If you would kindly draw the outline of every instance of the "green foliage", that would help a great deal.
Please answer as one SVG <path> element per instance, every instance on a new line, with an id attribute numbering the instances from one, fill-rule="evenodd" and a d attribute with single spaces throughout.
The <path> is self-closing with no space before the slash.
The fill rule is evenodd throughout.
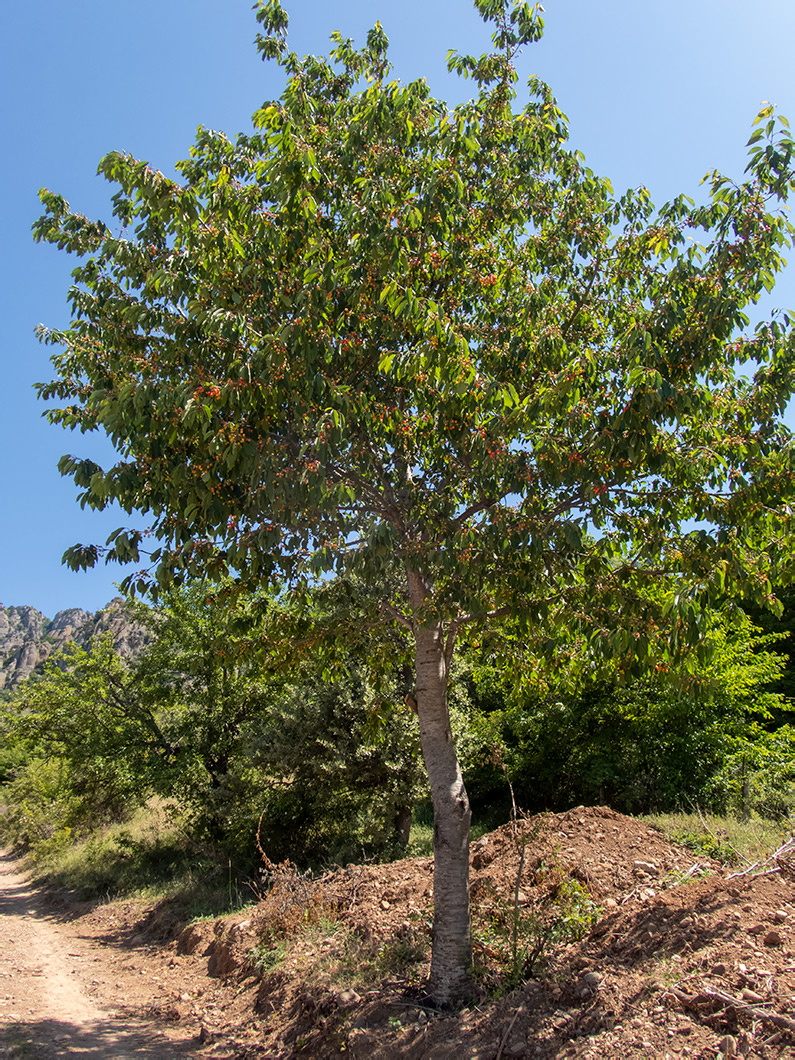
<path id="1" fill-rule="evenodd" d="M 38 859 L 44 859 L 112 820 L 123 818 L 130 810 L 130 805 L 112 781 L 100 775 L 90 776 L 73 770 L 64 758 L 45 759 L 34 757 L 15 772 L 14 778 L 0 789 L 0 838 L 14 846 L 29 851 Z"/>
<path id="2" fill-rule="evenodd" d="M 563 677 L 557 690 L 552 682 L 534 697 L 504 684 L 494 668 L 482 667 L 475 672 L 476 699 L 485 709 L 478 724 L 481 753 L 467 776 L 475 800 L 505 790 L 505 774 L 512 782 L 519 803 L 528 809 L 563 808 L 580 802 L 607 804 L 628 813 L 673 809 L 693 801 L 718 812 L 750 810 L 786 816 L 793 799 L 792 734 L 787 725 L 771 733 L 766 728 L 774 714 L 782 716 L 790 704 L 779 695 L 764 690 L 782 671 L 784 659 L 768 649 L 776 638 L 763 635 L 743 616 L 724 617 L 714 614 L 710 631 L 711 662 L 701 667 L 695 680 L 685 672 L 660 672 L 637 682 L 600 682 L 572 690 Z"/>
<path id="3" fill-rule="evenodd" d="M 250 963 L 259 974 L 264 974 L 278 967 L 285 960 L 286 948 L 283 942 L 275 945 L 263 943 L 251 948 L 247 956 Z"/>
<path id="4" fill-rule="evenodd" d="M 719 854 L 718 860 L 738 857 L 746 865 L 763 861 L 784 844 L 791 834 L 792 829 L 788 822 L 776 822 L 754 815 L 744 818 L 717 816 L 694 809 L 689 812 L 648 816 L 645 820 L 668 837 L 691 847 L 696 852 L 717 850 Z"/>
<path id="5" fill-rule="evenodd" d="M 132 794 L 151 761 L 170 762 L 178 752 L 161 726 L 139 658 L 127 658 L 114 649 L 112 631 L 93 639 L 89 647 L 83 648 L 73 642 L 49 658 L 43 673 L 27 681 L 14 692 L 9 707 L 12 736 L 53 754 L 64 754 L 76 767 L 104 771 Z M 127 602 L 127 614 L 133 621 L 147 623 L 152 621 L 150 609 Z"/>
<path id="6" fill-rule="evenodd" d="M 764 608 L 748 603 L 743 606 L 754 623 L 766 633 L 777 635 L 777 647 L 787 658 L 786 668 L 770 687 L 770 691 L 778 692 L 792 702 L 795 702 L 795 591 L 791 588 L 777 589 L 777 594 L 782 606 L 781 614 L 777 615 Z"/>
<path id="7" fill-rule="evenodd" d="M 414 715 L 406 709 L 391 712 L 373 733 L 374 715 L 382 709 L 377 696 L 360 672 L 354 671 L 348 676 L 331 680 L 308 672 L 276 702 L 253 741 L 250 750 L 252 767 L 268 780 L 256 794 L 264 811 L 261 824 L 261 843 L 271 857 L 342 861 L 400 848 L 398 835 L 403 814 L 410 816 L 415 799 L 425 788 Z"/>
<path id="8" fill-rule="evenodd" d="M 543 969 L 556 948 L 583 938 L 603 913 L 586 887 L 555 866 L 541 866 L 537 869 L 536 881 L 545 883 L 550 890 L 548 899 L 537 906 L 524 908 L 514 896 L 503 895 L 490 886 L 479 896 L 473 921 L 475 935 L 476 971 L 490 993 L 498 995 L 513 989 Z"/>
<path id="9" fill-rule="evenodd" d="M 724 760 L 719 770 L 706 786 L 704 804 L 721 811 L 747 816 L 753 813 L 774 820 L 785 820 L 795 815 L 795 727 L 786 723 L 771 733 L 758 724 L 751 726 L 742 739 L 735 742 L 735 748 Z"/>
<path id="10" fill-rule="evenodd" d="M 671 838 L 696 854 L 703 855 L 727 865 L 735 865 L 739 860 L 738 854 L 730 844 L 722 836 L 708 833 L 703 829 L 697 832 L 682 830 L 672 832 Z"/>
<path id="11" fill-rule="evenodd" d="M 113 210 L 124 235 L 70 210 L 63 198 L 46 190 L 34 235 L 79 256 L 69 329 L 41 334 L 63 348 L 41 396 L 61 403 L 48 416 L 65 427 L 105 431 L 123 455 L 111 469 L 72 455 L 60 462 L 87 506 L 148 513 L 155 550 L 127 584 L 166 586 L 187 576 L 234 572 L 256 584 L 279 575 L 291 581 L 328 571 L 383 570 L 395 559 L 424 578 L 423 602 L 387 601 L 406 623 L 442 618 L 454 634 L 463 620 L 507 609 L 521 615 L 529 631 L 559 619 L 630 668 L 642 665 L 665 630 L 675 653 L 701 637 L 700 604 L 736 586 L 763 604 L 790 570 L 791 438 L 779 418 L 793 388 L 793 341 L 787 316 L 752 327 L 747 313 L 773 282 L 792 232 L 783 203 L 792 186 L 792 140 L 768 108 L 759 117 L 744 183 L 711 173 L 705 206 L 680 197 L 655 213 L 644 188 L 616 197 L 566 144 L 566 124 L 547 86 L 531 77 L 527 104 L 515 107 L 514 62 L 519 49 L 542 32 L 537 8 L 481 2 L 478 10 L 494 27 L 494 55 L 452 57 L 453 69 L 474 75 L 479 93 L 455 110 L 430 95 L 426 82 L 388 82 L 387 40 L 377 26 L 361 50 L 336 35 L 329 60 L 287 51 L 285 11 L 270 2 L 261 8 L 261 51 L 286 71 L 285 94 L 254 114 L 254 131 L 234 140 L 203 128 L 178 182 L 117 151 L 103 159 L 99 170 L 118 187 Z M 73 567 L 142 560 L 142 532 L 119 528 L 102 547 L 78 545 L 65 556 Z"/>
<path id="12" fill-rule="evenodd" d="M 325 657 L 305 658 L 306 650 L 280 651 L 277 659 L 272 648 L 274 601 L 263 596 L 245 597 L 205 584 L 195 584 L 169 594 L 157 611 L 138 606 L 135 617 L 152 629 L 153 639 L 139 659 L 124 661 L 114 651 L 108 637 L 95 640 L 87 651 L 73 646 L 51 660 L 42 678 L 22 685 L 5 716 L 12 750 L 5 751 L 15 779 L 5 787 L 5 799 L 13 805 L 7 826 L 14 840 L 26 845 L 57 833 L 64 841 L 136 807 L 152 793 L 171 800 L 193 838 L 252 865 L 258 821 L 261 841 L 271 855 L 315 862 L 383 855 L 401 848 L 415 799 L 424 789 L 414 714 L 403 703 L 402 675 L 377 673 L 377 686 L 349 651 L 346 675 L 333 678 L 325 670 Z M 457 712 L 464 718 L 465 696 Z"/>
<path id="13" fill-rule="evenodd" d="M 13 777 L 17 770 L 23 766 L 29 756 L 23 747 L 16 741 L 12 737 L 16 714 L 15 710 L 9 696 L 5 696 L 0 699 L 0 786 L 8 782 Z"/>

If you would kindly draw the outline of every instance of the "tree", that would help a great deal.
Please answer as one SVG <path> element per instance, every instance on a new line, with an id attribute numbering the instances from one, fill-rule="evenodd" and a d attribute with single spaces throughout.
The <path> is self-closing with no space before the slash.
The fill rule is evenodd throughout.
<path id="1" fill-rule="evenodd" d="M 527 810 L 542 810 L 599 802 L 631 814 L 674 810 L 695 801 L 715 812 L 744 810 L 741 787 L 744 779 L 750 789 L 752 765 L 789 738 L 789 725 L 772 741 L 769 730 L 775 715 L 787 717 L 789 705 L 782 695 L 766 689 L 785 669 L 776 634 L 763 636 L 741 610 L 729 615 L 716 609 L 710 615 L 706 636 L 712 650 L 710 661 L 699 667 L 697 677 L 678 667 L 671 673 L 661 660 L 660 669 L 631 682 L 607 679 L 589 680 L 575 657 L 567 674 L 559 673 L 538 689 L 519 688 L 498 656 L 479 660 L 474 675 L 476 705 L 481 706 L 479 767 L 467 783 L 471 792 L 486 787 L 496 793 L 505 790 L 505 775 L 511 780 L 516 800 Z M 758 808 L 770 810 L 787 803 L 785 776 L 768 785 Z"/>
<path id="2" fill-rule="evenodd" d="M 216 588 L 201 581 L 167 593 L 161 605 L 143 618 L 156 636 L 134 670 L 140 693 L 159 720 L 173 750 L 167 772 L 152 761 L 151 779 L 161 794 L 173 796 L 191 820 L 193 833 L 241 856 L 253 855 L 258 816 L 261 843 L 272 858 L 316 859 L 332 852 L 353 857 L 365 846 L 371 854 L 394 848 L 399 814 L 410 810 L 418 792 L 417 740 L 405 714 L 385 716 L 378 702 L 394 698 L 395 673 L 385 675 L 386 689 L 373 687 L 352 650 L 356 646 L 350 635 L 336 657 L 313 651 L 311 641 L 295 630 L 294 644 L 269 653 L 262 645 L 275 619 L 284 630 L 279 598 L 265 593 L 241 595 L 228 582 Z M 313 625 L 320 624 L 338 587 L 326 583 L 323 593 L 313 594 Z M 326 664 L 334 664 L 337 678 L 331 681 Z"/>
<path id="3" fill-rule="evenodd" d="M 370 674 L 355 652 L 366 647 L 347 638 L 344 652 L 307 655 L 307 643 L 276 658 L 262 653 L 262 634 L 280 603 L 269 594 L 240 595 L 229 582 L 216 586 L 197 581 L 163 595 L 156 610 L 129 602 L 137 623 L 153 635 L 138 657 L 121 658 L 108 635 L 95 638 L 86 649 L 73 644 L 51 658 L 43 674 L 21 684 L 0 716 L 0 729 L 6 738 L 0 754 L 0 783 L 8 780 L 10 800 L 24 803 L 15 814 L 17 836 L 22 837 L 21 821 L 34 817 L 48 829 L 60 819 L 62 839 L 73 838 L 140 805 L 153 793 L 169 799 L 191 836 L 244 863 L 256 862 L 255 833 L 272 859 L 313 860 L 392 852 L 407 842 L 413 804 L 424 792 L 417 735 L 410 709 L 384 711 L 383 701 L 396 701 L 402 673 Z M 314 621 L 320 623 L 339 587 L 325 583 Z M 466 710 L 458 687 L 457 720 L 463 723 Z M 372 636 L 365 638 L 368 655 L 378 646 Z"/>
<path id="4" fill-rule="evenodd" d="M 558 621 L 584 632 L 597 653 L 639 667 L 667 627 L 674 654 L 700 637 L 702 602 L 735 589 L 772 604 L 771 580 L 785 583 L 791 564 L 792 443 L 779 419 L 793 388 L 793 338 L 788 316 L 749 329 L 746 311 L 773 283 L 792 232 L 783 207 L 792 186 L 792 139 L 766 106 L 757 118 L 747 178 L 738 184 L 713 172 L 705 206 L 680 197 L 655 213 L 643 187 L 617 198 L 566 143 L 566 124 L 547 85 L 530 77 L 529 102 L 518 110 L 514 61 L 521 48 L 542 34 L 540 7 L 506 0 L 475 0 L 493 31 L 494 51 L 479 58 L 450 53 L 449 68 L 476 81 L 475 98 L 455 109 L 432 97 L 426 82 L 390 82 L 386 37 L 377 23 L 361 49 L 336 34 L 329 59 L 296 56 L 286 45 L 287 16 L 276 0 L 260 6 L 258 48 L 287 74 L 283 96 L 254 113 L 254 132 L 231 139 L 203 128 L 177 182 L 132 157 L 112 152 L 99 170 L 120 188 L 112 201 L 121 232 L 81 216 L 48 190 L 35 236 L 83 257 L 70 296 L 75 318 L 67 330 L 41 333 L 64 350 L 53 357 L 57 377 L 39 393 L 61 403 L 48 416 L 65 427 L 105 431 L 120 453 L 112 468 L 67 455 L 59 466 L 79 486 L 81 504 L 147 514 L 147 530 L 118 529 L 105 545 L 76 545 L 64 558 L 76 569 L 104 560 L 140 563 L 148 533 L 155 546 L 128 586 L 166 588 L 177 579 L 233 573 L 250 585 L 280 578 L 295 589 L 332 571 L 378 580 L 395 560 L 406 578 L 402 589 L 379 602 L 380 616 L 404 626 L 414 646 L 417 714 L 435 811 L 435 891 L 431 994 L 441 1004 L 466 994 L 470 952 L 468 881 L 469 805 L 450 728 L 445 689 L 456 642 L 463 629 L 519 614 L 528 634 L 548 635 Z"/>
<path id="5" fill-rule="evenodd" d="M 122 819 L 130 810 L 141 805 L 156 787 L 152 762 L 167 763 L 175 753 L 156 715 L 145 702 L 132 668 L 113 648 L 111 633 L 93 639 L 89 652 L 73 642 L 48 659 L 43 671 L 25 681 L 12 693 L 5 721 L 7 752 L 16 753 L 15 767 L 7 778 L 10 802 L 18 804 L 11 815 L 17 839 L 27 843 L 39 832 L 39 838 L 50 838 L 52 829 L 61 830 L 61 838 L 77 837 L 107 821 Z"/>
<path id="6" fill-rule="evenodd" d="M 266 593 L 246 596 L 232 594 L 230 585 L 215 586 L 199 580 L 163 595 L 161 607 L 141 612 L 141 619 L 154 633 L 153 641 L 135 665 L 135 678 L 141 697 L 166 733 L 170 750 L 168 772 L 162 772 L 159 793 L 174 795 L 193 820 L 194 830 L 228 849 L 235 846 L 234 807 L 245 785 L 239 766 L 242 750 L 251 739 L 251 734 L 282 690 L 284 679 L 274 661 L 255 648 L 274 601 Z M 248 839 L 253 835 L 253 822 L 248 822 Z"/>

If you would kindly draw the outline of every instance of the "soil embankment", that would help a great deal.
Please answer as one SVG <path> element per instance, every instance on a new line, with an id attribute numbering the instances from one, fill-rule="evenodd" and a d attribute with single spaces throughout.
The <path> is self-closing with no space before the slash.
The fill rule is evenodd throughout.
<path id="1" fill-rule="evenodd" d="M 478 1002 L 457 1012 L 435 1012 L 423 998 L 432 896 L 432 859 L 415 858 L 384 865 L 348 865 L 311 880 L 278 865 L 264 900 L 231 916 L 184 925 L 172 901 L 87 904 L 47 897 L 30 882 L 10 855 L 0 856 L 0 1060 L 64 1057 L 243 1060 L 350 1057 L 354 1060 L 562 1060 L 650 1060 L 795 1057 L 795 858 L 791 841 L 762 865 L 728 870 L 671 842 L 649 825 L 602 807 L 579 808 L 560 814 L 544 814 L 497 830 L 473 844 L 471 884 L 476 940 Z M 512 910 L 529 931 L 552 914 L 555 931 L 566 917 L 588 926 L 584 934 L 568 932 L 521 986 L 506 992 L 494 977 Z"/>

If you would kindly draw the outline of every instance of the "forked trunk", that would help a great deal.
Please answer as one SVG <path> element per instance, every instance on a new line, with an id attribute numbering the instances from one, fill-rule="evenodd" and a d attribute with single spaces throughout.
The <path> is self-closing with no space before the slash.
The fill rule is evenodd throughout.
<path id="1" fill-rule="evenodd" d="M 438 1005 L 448 1005 L 465 998 L 470 993 L 471 941 L 469 896 L 469 837 L 471 812 L 452 736 L 447 699 L 447 666 L 445 658 L 443 629 L 440 623 L 431 628 L 415 628 L 417 699 L 422 749 L 432 795 L 434 812 L 434 907 L 432 953 L 430 980 L 431 995 Z"/>

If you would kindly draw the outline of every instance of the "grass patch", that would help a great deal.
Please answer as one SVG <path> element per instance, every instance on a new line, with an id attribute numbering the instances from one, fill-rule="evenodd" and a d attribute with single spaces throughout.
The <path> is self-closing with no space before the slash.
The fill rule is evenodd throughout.
<path id="1" fill-rule="evenodd" d="M 331 931 L 322 924 L 308 928 L 300 937 L 302 942 L 308 943 L 312 954 L 311 961 L 303 971 L 303 978 L 308 982 L 317 983 L 328 989 L 353 989 L 360 993 L 387 980 L 397 981 L 406 985 L 419 983 L 426 974 L 430 951 L 429 933 L 422 924 L 403 924 L 386 937 L 347 929 L 336 923 Z"/>
<path id="2" fill-rule="evenodd" d="M 409 836 L 409 841 L 405 849 L 398 857 L 402 858 L 433 856 L 433 807 L 429 804 L 422 804 L 415 810 Z M 474 842 L 485 834 L 506 823 L 507 818 L 495 822 L 487 820 L 477 820 L 472 823 L 470 830 L 470 843 Z"/>
<path id="3" fill-rule="evenodd" d="M 255 896 L 227 859 L 196 848 L 190 841 L 169 807 L 156 800 L 134 813 L 128 821 L 108 826 L 98 833 L 35 858 L 34 874 L 51 886 L 69 890 L 82 900 L 101 901 L 129 898 L 151 902 L 167 902 L 178 919 L 184 921 L 235 911 L 254 900 Z"/>
<path id="4" fill-rule="evenodd" d="M 709 814 L 687 813 L 647 815 L 640 818 L 659 830 L 670 840 L 681 844 L 697 854 L 710 857 L 727 865 L 743 865 L 762 861 L 779 848 L 793 832 L 794 822 L 774 821 L 754 815 L 746 820 Z"/>

